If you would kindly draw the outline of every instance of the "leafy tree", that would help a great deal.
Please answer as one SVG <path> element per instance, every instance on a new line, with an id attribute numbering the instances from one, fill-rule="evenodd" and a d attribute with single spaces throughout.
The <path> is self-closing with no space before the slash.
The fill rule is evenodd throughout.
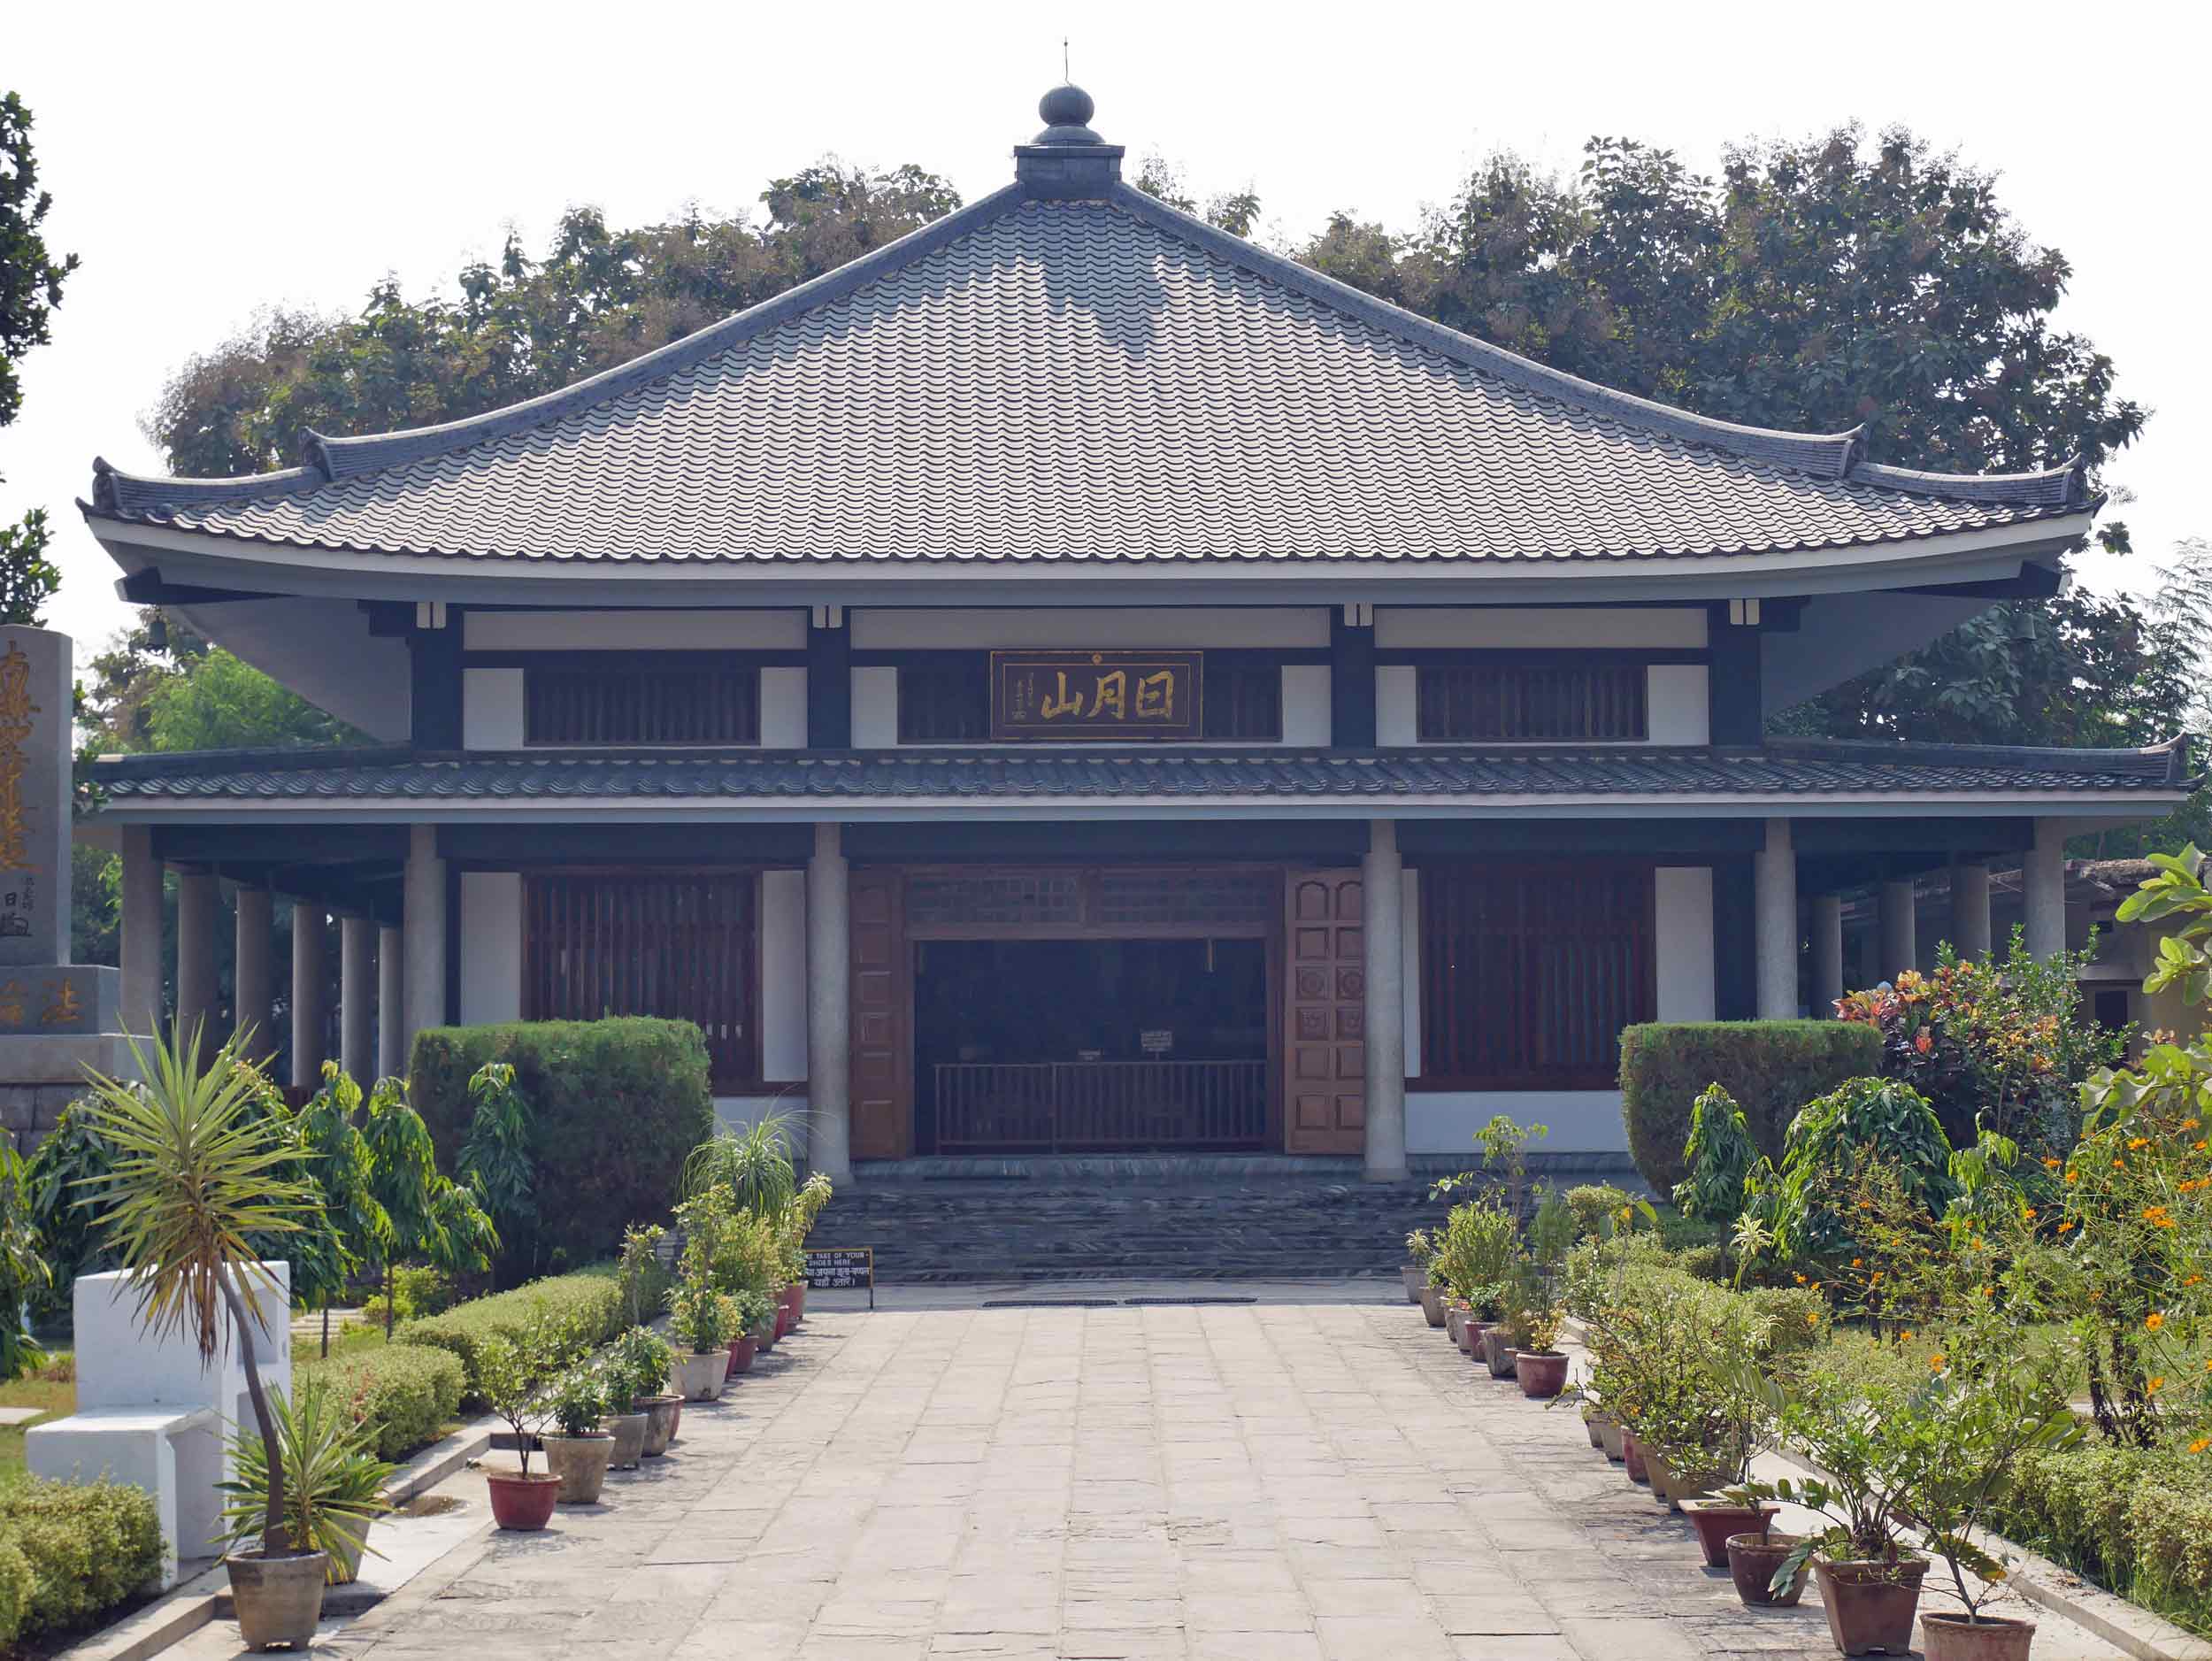
<path id="1" fill-rule="evenodd" d="M 432 1137 L 424 1121 L 407 1100 L 403 1080 L 395 1077 L 380 1080 L 372 1092 L 362 1137 L 369 1154 L 370 1196 L 385 1215 L 388 1226 L 373 1262 L 383 1283 L 386 1303 L 385 1324 L 388 1340 L 396 1317 L 393 1270 L 401 1261 L 418 1258 L 452 1273 L 485 1270 L 499 1241 L 491 1221 L 477 1203 L 473 1193 L 438 1172 Z"/>
<path id="2" fill-rule="evenodd" d="M 23 1161 L 10 1140 L 0 1138 L 0 1384 L 12 1380 L 42 1361 L 44 1354 L 27 1333 L 30 1311 L 51 1285 L 50 1269 L 41 1252 L 32 1215 L 29 1185 Z"/>
<path id="3" fill-rule="evenodd" d="M 294 1299 L 321 1311 L 321 1350 L 329 1354 L 329 1311 L 363 1265 L 388 1257 L 392 1234 L 391 1220 L 376 1196 L 374 1151 L 355 1122 L 361 1103 L 360 1087 L 334 1063 L 325 1062 L 320 1087 L 297 1115 L 302 1142 L 313 1154 L 307 1174 L 319 1190 L 325 1218 L 336 1238 L 335 1276 L 309 1287 L 293 1286 Z"/>
<path id="4" fill-rule="evenodd" d="M 50 193 L 39 189 L 37 165 L 31 142 L 32 116 L 15 92 L 0 95 L 0 427 L 13 422 L 21 407 L 22 393 L 18 362 L 29 349 L 49 342 L 50 311 L 60 304 L 65 281 L 80 263 L 74 254 L 55 260 L 40 229 L 51 204 Z M 60 581 L 59 571 L 43 558 L 51 536 L 44 510 L 33 508 L 19 522 L 0 527 L 0 624 L 35 625 Z"/>

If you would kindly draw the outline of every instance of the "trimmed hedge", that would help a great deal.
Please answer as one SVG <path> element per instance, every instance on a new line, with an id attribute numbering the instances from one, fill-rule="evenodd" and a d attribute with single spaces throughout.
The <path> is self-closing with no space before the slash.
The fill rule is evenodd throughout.
<path id="1" fill-rule="evenodd" d="M 444 1350 L 458 1359 L 465 1373 L 465 1400 L 481 1402 L 480 1362 L 483 1342 L 495 1335 L 512 1342 L 520 1341 L 540 1315 L 562 1326 L 574 1346 L 595 1345 L 611 1339 L 626 1326 L 618 1285 L 609 1268 L 602 1268 L 543 1279 L 510 1291 L 465 1302 L 440 1315 L 403 1324 L 395 1334 L 398 1343 Z"/>
<path id="2" fill-rule="evenodd" d="M 473 1119 L 467 1081 L 486 1062 L 507 1062 L 516 1069 L 515 1085 L 534 1118 L 533 1160 L 539 1217 L 528 1237 L 503 1239 L 501 1262 L 507 1276 L 611 1256 L 628 1224 L 665 1214 L 688 1152 L 715 1132 L 708 1053 L 700 1029 L 689 1022 L 626 1017 L 589 1021 L 530 1022 L 424 1030 L 414 1040 L 409 1079 L 410 1099 L 434 1136 L 442 1167 L 451 1170 Z M 503 1222 L 503 1235 L 518 1232 Z"/>
<path id="3" fill-rule="evenodd" d="M 1769 1021 L 1639 1024 L 1622 1032 L 1620 1076 L 1627 1141 L 1638 1171 L 1656 1192 L 1666 1196 L 1688 1174 L 1683 1155 L 1694 1100 L 1709 1085 L 1719 1082 L 1741 1106 L 1758 1150 L 1779 1164 L 1787 1124 L 1805 1104 L 1848 1080 L 1881 1072 L 1881 1035 L 1871 1027 L 1836 1020 Z"/>
<path id="4" fill-rule="evenodd" d="M 1994 1520 L 2004 1535 L 2085 1570 L 2114 1591 L 2200 1632 L 2212 1631 L 2212 1478 L 2204 1457 L 2170 1450 L 2147 1450 L 2098 1445 L 2024 1456 Z"/>
<path id="5" fill-rule="evenodd" d="M 319 1379 L 351 1402 L 363 1424 L 372 1431 L 377 1457 L 396 1461 L 435 1440 L 457 1416 L 469 1383 L 467 1370 L 458 1354 L 430 1344 L 397 1342 L 295 1364 L 299 1383 Z"/>
<path id="6" fill-rule="evenodd" d="M 0 1649 L 32 1634 L 83 1625 L 144 1589 L 148 1589 L 160 1565 L 163 1544 L 153 1499 L 140 1488 L 104 1480 L 81 1485 L 32 1478 L 0 1494 Z"/>

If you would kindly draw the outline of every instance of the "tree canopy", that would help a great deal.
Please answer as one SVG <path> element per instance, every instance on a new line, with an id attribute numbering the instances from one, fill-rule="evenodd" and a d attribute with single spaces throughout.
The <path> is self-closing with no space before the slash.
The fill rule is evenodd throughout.
<path id="1" fill-rule="evenodd" d="M 51 205 L 50 193 L 40 188 L 31 136 L 33 117 L 14 91 L 0 95 L 0 427 L 14 421 L 23 403 L 18 363 L 31 348 L 49 342 L 50 313 L 61 304 L 64 282 L 80 263 L 74 254 L 55 258 L 41 229 Z M 43 509 L 32 509 L 19 520 L 0 527 L 0 622 L 35 626 L 46 602 L 59 587 L 60 572 L 44 558 L 52 534 Z"/>

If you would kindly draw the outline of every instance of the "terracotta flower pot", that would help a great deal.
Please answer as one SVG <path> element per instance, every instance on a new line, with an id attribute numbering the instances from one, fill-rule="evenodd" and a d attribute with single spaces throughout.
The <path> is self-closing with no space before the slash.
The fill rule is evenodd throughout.
<path id="1" fill-rule="evenodd" d="M 226 1560 L 236 1617 L 245 1648 L 256 1650 L 283 1643 L 303 1652 L 311 1645 L 321 1609 L 330 1559 L 320 1550 L 270 1557 L 257 1549 L 231 1554 Z"/>
<path id="2" fill-rule="evenodd" d="M 1594 1449 L 1602 1450 L 1605 1445 L 1601 1426 L 1606 1417 L 1601 1411 L 1585 1406 L 1582 1416 L 1589 1444 Z"/>
<path id="3" fill-rule="evenodd" d="M 1470 1347 L 1467 1331 L 1467 1307 L 1462 1304 L 1451 1303 L 1447 1306 L 1445 1326 L 1448 1335 L 1457 1348 L 1463 1352 Z"/>
<path id="4" fill-rule="evenodd" d="M 1425 1280 L 1426 1272 L 1424 1266 L 1407 1262 L 1401 1266 L 1402 1280 L 1409 1303 L 1418 1303 L 1420 1300 L 1420 1289 Z"/>
<path id="5" fill-rule="evenodd" d="M 486 1472 L 492 1512 L 497 1528 L 518 1531 L 537 1531 L 546 1527 L 552 1515 L 560 1484 L 557 1477 L 547 1473 L 534 1473 L 526 1476 L 510 1473 Z"/>
<path id="6" fill-rule="evenodd" d="M 1921 1583 L 1930 1565 L 1924 1558 L 1904 1558 L 1892 1564 L 1876 1560 L 1833 1561 L 1816 1556 L 1813 1561 L 1832 1636 L 1841 1654 L 1856 1657 L 1878 1650 L 1900 1657 L 1909 1652 Z"/>
<path id="7" fill-rule="evenodd" d="M 679 1355 L 674 1368 L 674 1385 L 687 1401 L 708 1401 L 716 1399 L 721 1393 L 727 1373 L 728 1358 L 726 1349 L 718 1348 L 706 1352 Z"/>
<path id="8" fill-rule="evenodd" d="M 647 1423 L 641 1450 L 642 1457 L 656 1457 L 664 1456 L 675 1437 L 683 1400 L 680 1395 L 665 1394 L 638 1398 L 632 1405 L 646 1416 Z"/>
<path id="9" fill-rule="evenodd" d="M 749 1371 L 757 1357 L 757 1345 L 752 1334 L 747 1334 L 731 1341 L 728 1346 L 729 1363 L 726 1376 L 734 1377 Z"/>
<path id="10" fill-rule="evenodd" d="M 1547 1399 L 1557 1396 L 1564 1388 L 1569 1358 L 1564 1354 L 1554 1351 L 1536 1352 L 1515 1351 L 1516 1375 L 1525 1396 L 1533 1399 Z"/>
<path id="11" fill-rule="evenodd" d="M 1741 1603 L 1749 1607 L 1794 1607 L 1801 1598 L 1809 1576 L 1802 1565 L 1785 1592 L 1778 1596 L 1770 1590 L 1773 1574 L 1801 1541 L 1799 1536 L 1768 1533 L 1733 1534 L 1725 1542 L 1726 1563 Z"/>
<path id="12" fill-rule="evenodd" d="M 1626 1474 L 1632 1482 L 1647 1485 L 1650 1480 L 1641 1447 L 1632 1432 L 1623 1431 L 1623 1460 Z"/>
<path id="13" fill-rule="evenodd" d="M 1609 1461 L 1615 1463 L 1624 1462 L 1624 1433 L 1621 1425 L 1609 1415 L 1595 1421 L 1599 1442 Z"/>
<path id="14" fill-rule="evenodd" d="M 610 1460 L 610 1469 L 636 1469 L 641 1462 L 645 1439 L 649 1425 L 649 1417 L 645 1411 L 635 1411 L 624 1414 L 610 1414 L 602 1418 L 601 1426 L 613 1439 L 613 1447 Z"/>
<path id="15" fill-rule="evenodd" d="M 1445 1326 L 1447 1317 L 1443 1289 L 1432 1282 L 1423 1287 L 1418 1298 L 1428 1326 L 1432 1328 Z"/>
<path id="16" fill-rule="evenodd" d="M 609 1433 L 603 1432 L 577 1436 L 545 1435 L 541 1440 L 549 1470 L 559 1479 L 558 1499 L 561 1503 L 593 1503 L 599 1500 L 615 1448 L 615 1437 Z"/>
<path id="17" fill-rule="evenodd" d="M 764 1320 L 751 1332 L 758 1352 L 763 1353 L 772 1350 L 783 1333 L 780 1319 L 772 1317 Z"/>
<path id="18" fill-rule="evenodd" d="M 791 1301 L 792 1323 L 794 1326 L 803 1324 L 805 1318 L 805 1311 L 808 1285 L 805 1280 L 802 1280 L 793 1283 L 789 1289 Z"/>
<path id="19" fill-rule="evenodd" d="M 1484 1357 L 1493 1378 L 1505 1378 L 1513 1376 L 1515 1371 L 1514 1350 L 1502 1325 L 1485 1327 L 1482 1336 Z"/>
<path id="20" fill-rule="evenodd" d="M 1717 1569 L 1729 1566 L 1728 1541 L 1735 1535 L 1764 1537 L 1780 1507 L 1774 1504 L 1744 1505 L 1719 1498 L 1693 1498 L 1683 1501 L 1681 1509 L 1688 1516 L 1696 1533 L 1707 1566 Z"/>
<path id="21" fill-rule="evenodd" d="M 780 1300 L 775 1308 L 773 1321 L 773 1342 L 780 1342 L 788 1333 L 790 1325 L 788 1307 Z"/>
<path id="22" fill-rule="evenodd" d="M 1707 1497 L 1726 1480 L 1726 1473 L 1718 1469 L 1686 1470 L 1677 1469 L 1672 1460 L 1653 1447 L 1644 1447 L 1642 1454 L 1655 1500 L 1662 1500 L 1672 1509 L 1680 1510 L 1685 1500 Z"/>
<path id="23" fill-rule="evenodd" d="M 1650 1496 L 1655 1503 L 1671 1509 L 1673 1502 L 1672 1477 L 1671 1468 L 1664 1456 L 1657 1447 L 1639 1441 L 1638 1454 L 1644 1469 Z"/>
<path id="24" fill-rule="evenodd" d="M 1987 1616 L 1970 1623 L 1963 1613 L 1922 1614 L 1920 1622 L 1926 1661 L 2028 1661 L 2036 1628 L 2034 1621 Z"/>

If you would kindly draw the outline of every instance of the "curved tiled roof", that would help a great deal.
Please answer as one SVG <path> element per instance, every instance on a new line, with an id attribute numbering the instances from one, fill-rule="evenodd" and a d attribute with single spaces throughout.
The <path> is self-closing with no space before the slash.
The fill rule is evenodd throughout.
<path id="1" fill-rule="evenodd" d="M 306 549 L 595 565 L 799 561 L 1619 560 L 1874 545 L 2058 517 L 2086 507 L 2079 472 L 1958 479 L 1865 465 L 1857 434 L 1811 437 L 1732 426 L 1594 387 L 1376 301 L 1115 184 L 1090 200 L 1040 199 L 1017 186 L 752 311 L 588 381 L 511 410 L 419 432 L 319 441 L 314 466 L 252 479 L 206 481 L 139 478 L 100 467 L 95 514 Z"/>
<path id="2" fill-rule="evenodd" d="M 104 758 L 94 767 L 95 781 L 117 805 L 220 801 L 410 804 L 651 800 L 659 803 L 882 802 L 916 799 L 1174 801 L 1193 798 L 1271 801 L 1570 796 L 1809 798 L 1899 795 L 2176 795 L 2191 788 L 2186 745 L 2177 742 L 2146 750 L 2055 750 L 1778 740 L 1755 749 L 1694 748 L 1427 749 L 1348 756 L 1286 750 L 1187 751 L 1102 745 L 1082 750 L 911 750 L 810 754 L 764 751 L 670 754 L 552 751 L 426 756 L 402 750 L 209 752 Z"/>

